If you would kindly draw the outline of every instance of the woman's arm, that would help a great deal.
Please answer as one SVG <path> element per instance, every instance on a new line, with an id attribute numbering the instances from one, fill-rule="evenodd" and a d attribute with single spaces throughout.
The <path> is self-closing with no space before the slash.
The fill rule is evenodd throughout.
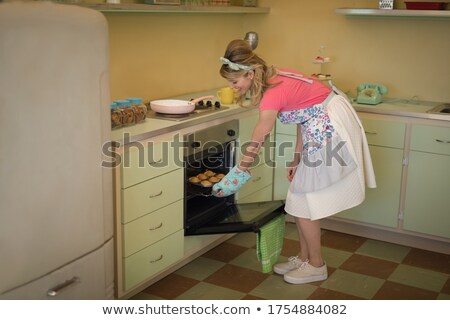
<path id="1" fill-rule="evenodd" d="M 246 149 L 245 153 L 242 158 L 238 166 L 241 170 L 246 171 L 250 167 L 258 153 L 261 146 L 268 135 L 269 135 L 273 128 L 277 117 L 278 111 L 276 110 L 264 110 L 259 112 L 259 119 L 253 131 L 251 143 Z"/>

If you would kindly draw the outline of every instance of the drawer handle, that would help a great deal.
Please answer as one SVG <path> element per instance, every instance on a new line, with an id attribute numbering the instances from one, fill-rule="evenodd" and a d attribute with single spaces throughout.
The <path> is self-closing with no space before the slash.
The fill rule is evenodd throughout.
<path id="1" fill-rule="evenodd" d="M 81 281 L 80 278 L 76 276 L 69 280 L 67 280 L 63 283 L 58 285 L 47 291 L 47 295 L 51 297 L 53 297 L 59 294 L 59 293 L 73 284 Z"/>
<path id="2" fill-rule="evenodd" d="M 365 131 L 365 134 L 375 135 L 379 134 L 375 131 Z"/>
<path id="3" fill-rule="evenodd" d="M 435 139 L 436 142 L 443 143 L 448 143 L 446 144 L 450 143 L 450 141 L 448 140 Z"/>
<path id="4" fill-rule="evenodd" d="M 150 260 L 150 263 L 154 263 L 159 261 L 163 259 L 163 254 L 161 254 L 160 257 L 154 260 Z"/>
<path id="5" fill-rule="evenodd" d="M 162 189 L 158 194 L 150 195 L 149 194 L 149 198 L 154 198 L 162 195 L 163 193 Z"/>
<path id="6" fill-rule="evenodd" d="M 151 231 L 156 230 L 162 227 L 163 225 L 162 221 L 158 226 L 149 228 L 148 230 Z"/>
<path id="7" fill-rule="evenodd" d="M 252 180 L 252 182 L 257 182 L 261 180 L 263 178 L 261 177 L 257 177 L 257 178 Z"/>

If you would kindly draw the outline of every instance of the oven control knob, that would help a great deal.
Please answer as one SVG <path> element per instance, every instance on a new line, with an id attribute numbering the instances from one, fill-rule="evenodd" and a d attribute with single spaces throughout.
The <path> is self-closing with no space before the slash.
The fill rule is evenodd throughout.
<path id="1" fill-rule="evenodd" d="M 228 136 L 232 137 L 236 135 L 236 134 L 235 130 L 230 129 L 230 130 L 227 131 Z"/>
<path id="2" fill-rule="evenodd" d="M 194 142 L 192 142 L 191 147 L 194 148 L 199 148 L 201 146 L 200 142 L 196 141 Z"/>

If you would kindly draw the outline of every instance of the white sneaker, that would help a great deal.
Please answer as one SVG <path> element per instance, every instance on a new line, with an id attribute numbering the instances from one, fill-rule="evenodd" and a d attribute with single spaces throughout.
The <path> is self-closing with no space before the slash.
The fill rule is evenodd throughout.
<path id="1" fill-rule="evenodd" d="M 302 265 L 303 261 L 297 256 L 292 256 L 288 258 L 288 262 L 276 264 L 273 268 L 273 271 L 278 274 L 283 275 L 288 272 L 294 270 L 298 268 Z"/>
<path id="2" fill-rule="evenodd" d="M 294 284 L 301 284 L 313 282 L 320 281 L 327 279 L 328 274 L 327 273 L 327 269 L 326 264 L 320 267 L 311 266 L 307 260 L 306 262 L 302 263 L 299 268 L 288 272 L 284 274 L 284 280 L 289 283 Z"/>

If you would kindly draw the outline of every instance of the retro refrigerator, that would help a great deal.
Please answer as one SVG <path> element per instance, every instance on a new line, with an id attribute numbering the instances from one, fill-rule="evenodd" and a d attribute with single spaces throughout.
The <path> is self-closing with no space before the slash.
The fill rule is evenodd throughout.
<path id="1" fill-rule="evenodd" d="M 112 172 L 102 166 L 103 155 L 102 148 L 110 138 L 108 63 L 108 29 L 105 17 L 99 12 L 73 5 L 38 2 L 0 2 L 0 299 L 108 299 L 114 296 Z"/>

